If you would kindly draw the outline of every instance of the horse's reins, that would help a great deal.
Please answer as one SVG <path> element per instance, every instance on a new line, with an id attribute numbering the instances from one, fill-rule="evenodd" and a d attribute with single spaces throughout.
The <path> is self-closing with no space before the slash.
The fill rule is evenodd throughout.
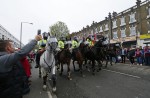
<path id="1" fill-rule="evenodd" d="M 46 62 L 45 58 L 45 54 L 44 53 L 44 58 L 43 59 L 46 64 L 47 65 L 49 69 L 49 74 L 51 71 L 52 65 L 53 65 L 55 57 L 53 60 L 52 64 L 49 66 L 50 65 Z"/>

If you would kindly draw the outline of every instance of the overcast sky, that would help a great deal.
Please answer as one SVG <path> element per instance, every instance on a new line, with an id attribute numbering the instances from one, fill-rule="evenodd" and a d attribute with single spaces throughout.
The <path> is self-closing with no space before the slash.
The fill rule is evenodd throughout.
<path id="1" fill-rule="evenodd" d="M 37 30 L 40 29 L 44 32 L 48 32 L 49 31 L 49 27 L 58 21 L 61 21 L 65 23 L 68 27 L 71 34 L 71 32 L 75 32 L 80 30 L 87 25 L 91 25 L 93 21 L 98 22 L 104 20 L 107 15 L 108 17 L 108 13 L 111 12 L 115 11 L 118 13 L 131 7 L 135 5 L 136 4 L 136 0 L 0 0 L 0 24 L 4 27 L 12 34 L 18 39 L 20 39 L 20 30 L 21 22 L 31 22 L 34 24 L 32 25 L 24 23 L 23 26 L 23 38 L 22 40 L 24 44 L 25 44 L 37 34 Z"/>

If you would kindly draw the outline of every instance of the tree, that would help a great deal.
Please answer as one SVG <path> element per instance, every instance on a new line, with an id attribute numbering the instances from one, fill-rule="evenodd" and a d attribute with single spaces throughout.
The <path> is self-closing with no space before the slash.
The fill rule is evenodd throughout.
<path id="1" fill-rule="evenodd" d="M 50 32 L 52 35 L 57 37 L 57 39 L 60 39 L 60 37 L 67 37 L 69 34 L 69 30 L 66 24 L 60 21 L 59 21 L 53 25 L 48 28 L 50 28 Z"/>

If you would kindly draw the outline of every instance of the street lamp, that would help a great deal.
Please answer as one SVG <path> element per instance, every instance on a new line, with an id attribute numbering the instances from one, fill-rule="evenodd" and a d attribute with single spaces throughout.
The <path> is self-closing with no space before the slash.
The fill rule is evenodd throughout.
<path id="1" fill-rule="evenodd" d="M 21 26 L 20 33 L 20 47 L 21 49 L 22 39 L 22 25 L 23 23 L 32 24 L 33 26 L 33 23 L 25 22 L 21 22 Z"/>

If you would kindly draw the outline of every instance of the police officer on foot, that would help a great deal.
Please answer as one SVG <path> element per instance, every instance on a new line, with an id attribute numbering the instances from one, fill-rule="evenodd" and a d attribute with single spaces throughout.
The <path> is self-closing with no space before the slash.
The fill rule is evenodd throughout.
<path id="1" fill-rule="evenodd" d="M 21 65 L 20 60 L 21 59 L 24 57 L 36 46 L 37 42 L 38 41 L 42 38 L 41 37 L 40 35 L 37 35 L 34 40 L 32 40 L 26 45 L 21 49 L 20 50 L 15 52 L 15 47 L 13 46 L 13 42 L 9 40 L 0 40 L 0 98 L 22 98 L 23 96 L 23 85 L 25 80 L 24 79 L 23 70 L 24 72 L 23 65 Z"/>

